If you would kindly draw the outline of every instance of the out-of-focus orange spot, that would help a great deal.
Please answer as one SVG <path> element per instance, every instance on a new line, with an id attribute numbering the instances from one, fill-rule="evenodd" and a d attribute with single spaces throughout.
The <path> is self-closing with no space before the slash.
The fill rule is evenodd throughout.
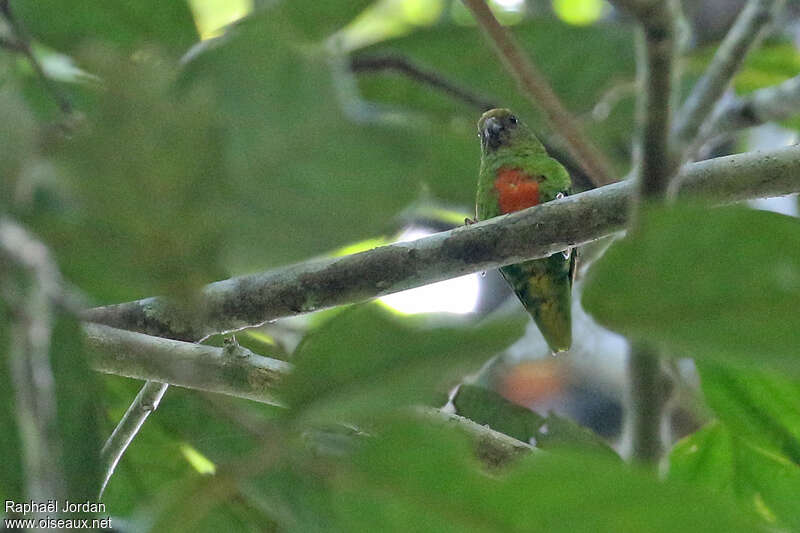
<path id="1" fill-rule="evenodd" d="M 559 364 L 554 361 L 545 360 L 539 361 L 524 362 L 512 368 L 502 379 L 497 388 L 498 392 L 510 401 L 528 407 L 544 402 L 561 393 L 565 384 L 565 376 Z"/>

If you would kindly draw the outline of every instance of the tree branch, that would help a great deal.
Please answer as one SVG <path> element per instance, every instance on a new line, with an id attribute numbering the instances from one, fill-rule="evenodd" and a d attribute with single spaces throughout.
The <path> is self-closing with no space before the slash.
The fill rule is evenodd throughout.
<path id="1" fill-rule="evenodd" d="M 168 384 L 151 381 L 147 381 L 142 388 L 102 448 L 100 457 L 103 468 L 103 478 L 97 499 L 101 499 L 109 480 L 122 456 L 150 414 L 155 411 L 168 387 Z"/>
<path id="2" fill-rule="evenodd" d="M 582 129 L 579 123 L 568 111 L 545 79 L 508 32 L 497 20 L 484 0 L 463 0 L 464 4 L 468 7 L 488 38 L 492 42 L 499 57 L 520 86 L 523 93 L 533 104 L 543 110 L 547 119 L 564 139 L 571 154 L 590 178 L 596 187 L 614 182 L 609 173 L 609 167 L 602 154 L 591 142 Z"/>
<path id="3" fill-rule="evenodd" d="M 396 55 L 363 55 L 350 58 L 350 68 L 352 72 L 357 73 L 372 72 L 386 70 L 396 71 L 422 83 L 429 85 L 444 92 L 454 98 L 483 111 L 497 107 L 496 104 L 444 78 L 441 74 L 417 65 L 404 57 Z"/>
<path id="4" fill-rule="evenodd" d="M 52 81 L 44 70 L 30 45 L 30 39 L 22 25 L 16 18 L 12 12 L 9 0 L 0 0 L 0 14 L 7 22 L 12 30 L 14 39 L 13 41 L 5 40 L 3 46 L 8 49 L 22 53 L 28 60 L 35 73 L 40 80 L 46 91 L 49 92 L 61 112 L 67 115 L 72 114 L 72 105 L 70 101 Z"/>
<path id="5" fill-rule="evenodd" d="M 646 202 L 660 202 L 666 199 L 669 184 L 678 167 L 671 156 L 670 130 L 672 119 L 672 105 L 676 98 L 675 70 L 678 24 L 681 15 L 678 0 L 639 2 L 631 7 L 640 23 L 637 36 L 637 80 L 641 91 L 637 100 L 637 116 L 639 124 L 638 146 L 639 160 L 636 166 L 636 180 L 639 185 L 637 193 L 637 209 Z M 629 353 L 628 368 L 630 383 L 630 399 L 627 416 L 632 438 L 632 457 L 639 461 L 653 463 L 660 457 L 662 451 L 660 428 L 668 396 L 651 385 L 661 377 L 658 352 L 645 345 L 633 345 Z M 632 229 L 636 231 L 636 220 Z"/>
<path id="6" fill-rule="evenodd" d="M 140 379 L 149 379 L 154 385 L 143 389 L 117 429 L 103 448 L 103 461 L 106 466 L 104 488 L 122 453 L 145 418 L 156 406 L 163 392 L 155 385 L 156 381 L 198 390 L 243 398 L 273 405 L 281 405 L 275 398 L 274 391 L 281 378 L 291 371 L 292 364 L 255 354 L 235 343 L 219 348 L 155 337 L 94 324 L 88 324 L 83 327 L 87 337 L 87 344 L 93 351 L 92 366 L 95 371 Z M 442 412 L 437 409 L 421 407 L 418 412 L 427 419 L 437 423 L 454 424 L 476 442 L 480 456 L 493 467 L 504 464 L 520 454 L 530 452 L 533 448 L 529 445 L 460 416 Z"/>
<path id="7" fill-rule="evenodd" d="M 710 119 L 705 122 L 692 148 L 689 152 L 689 157 L 693 157 L 704 144 L 718 135 L 727 134 L 733 131 L 761 125 L 771 121 L 777 121 L 789 118 L 800 113 L 800 76 L 795 76 L 778 85 L 757 90 L 743 97 L 732 99 L 717 109 Z"/>
<path id="8" fill-rule="evenodd" d="M 676 152 L 682 161 L 686 155 L 685 151 L 694 141 L 703 125 L 743 62 L 749 51 L 757 45 L 763 35 L 765 29 L 784 2 L 780 0 L 750 0 L 744 8 L 716 52 L 711 63 L 686 100 L 677 118 L 672 135 Z"/>
<path id="9" fill-rule="evenodd" d="M 0 286 L 3 296 L 10 308 L 10 346 L 8 351 L 23 463 L 27 498 L 39 502 L 66 497 L 66 483 L 62 466 L 61 441 L 58 426 L 55 381 L 50 360 L 51 337 L 54 317 L 53 302 L 61 295 L 60 274 L 46 247 L 24 228 L 9 218 L 0 218 Z M 16 276 L 6 265 L 22 266 L 29 276 Z"/>
<path id="10" fill-rule="evenodd" d="M 363 301 L 442 280 L 546 256 L 568 247 L 586 243 L 622 229 L 628 218 L 628 209 L 635 185 L 630 182 L 620 182 L 479 223 L 436 234 L 410 242 L 398 243 L 347 256 L 313 260 L 262 273 L 233 278 L 207 285 L 190 306 L 172 304 L 161 298 L 152 298 L 86 310 L 82 317 L 86 320 L 158 336 L 186 340 L 195 340 L 207 335 L 259 325 L 267 321 L 340 305 Z M 728 202 L 760 197 L 777 196 L 800 191 L 800 147 L 786 147 L 774 151 L 740 154 L 687 165 L 682 172 L 681 196 L 706 198 L 718 202 Z"/>
<path id="11" fill-rule="evenodd" d="M 151 380 L 178 386 L 244 398 L 268 404 L 280 405 L 271 392 L 279 378 L 289 370 L 290 364 L 258 355 L 232 341 L 225 349 L 161 338 L 95 324 L 86 324 L 84 328 L 88 345 L 93 351 L 92 366 L 96 371 L 144 380 Z"/>
<path id="12" fill-rule="evenodd" d="M 677 23 L 680 16 L 678 3 L 674 0 L 657 1 L 640 20 L 640 29 L 637 41 L 637 78 L 641 92 L 637 102 L 637 112 L 640 125 L 639 141 L 640 161 L 637 167 L 637 179 L 639 183 L 639 198 L 645 200 L 665 197 L 669 182 L 677 167 L 671 163 L 669 144 L 669 134 L 672 118 L 672 104 L 675 93 L 675 62 Z"/>

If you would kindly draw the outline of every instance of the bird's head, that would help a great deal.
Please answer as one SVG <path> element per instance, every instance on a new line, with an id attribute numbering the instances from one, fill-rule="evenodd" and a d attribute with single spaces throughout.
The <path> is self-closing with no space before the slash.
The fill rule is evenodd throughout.
<path id="1" fill-rule="evenodd" d="M 527 126 L 518 119 L 509 109 L 497 108 L 485 112 L 481 117 L 478 123 L 478 129 L 482 150 L 486 153 L 494 152 L 503 147 L 512 148 L 522 141 L 528 141 L 535 138 Z"/>

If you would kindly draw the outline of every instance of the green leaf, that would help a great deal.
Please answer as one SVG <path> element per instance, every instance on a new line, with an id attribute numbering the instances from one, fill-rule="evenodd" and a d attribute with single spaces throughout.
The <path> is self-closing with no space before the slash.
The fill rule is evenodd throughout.
<path id="1" fill-rule="evenodd" d="M 460 386 L 458 391 L 453 400 L 456 413 L 483 425 L 487 425 L 496 431 L 501 432 L 527 443 L 537 436 L 539 428 L 545 423 L 545 419 L 533 411 L 508 401 L 499 394 L 483 387 L 465 384 Z"/>
<path id="2" fill-rule="evenodd" d="M 796 312 L 800 294 L 800 220 L 782 215 L 739 207 L 710 208 L 676 207 L 644 213 L 641 227 L 625 239 L 614 244 L 590 271 L 583 296 L 583 305 L 602 325 L 630 337 L 660 344 L 677 356 L 739 362 L 800 373 L 800 359 L 797 348 L 800 343 L 800 315 Z"/>
<path id="3" fill-rule="evenodd" d="M 637 531 L 641 532 L 708 531 L 753 531 L 751 521 L 738 513 L 727 498 L 715 496 L 682 483 L 664 482 L 619 462 L 601 459 L 597 456 L 545 453 L 524 456 L 504 475 L 487 476 L 472 456 L 467 441 L 452 428 L 436 427 L 414 422 L 394 422 L 375 438 L 367 442 L 362 452 L 354 458 L 355 467 L 349 475 L 347 471 L 331 478 L 337 487 L 334 493 L 339 510 L 353 531 L 380 522 L 382 530 L 403 531 L 404 524 L 426 520 L 445 531 Z"/>
<path id="4" fill-rule="evenodd" d="M 20 182 L 20 173 L 24 170 L 25 164 L 35 150 L 35 124 L 31 114 L 25 105 L 19 93 L 13 89 L 13 83 L 6 83 L 0 91 L 0 143 L 4 148 L 0 153 L 0 172 L 4 178 L 0 182 L 0 209 L 10 209 L 13 201 L 20 195 L 19 191 L 24 188 Z"/>
<path id="5" fill-rule="evenodd" d="M 99 426 L 100 412 L 98 377 L 89 367 L 83 343 L 81 323 L 72 317 L 57 317 L 51 340 L 51 364 L 55 380 L 57 415 L 62 447 L 62 461 L 68 486 L 68 497 L 73 501 L 92 501 L 97 497 L 101 474 L 99 457 L 102 437 Z"/>
<path id="6" fill-rule="evenodd" d="M 156 0 L 129 2 L 118 0 L 39 0 L 35 2 L 12 2 L 13 10 L 30 33 L 39 40 L 61 51 L 73 51 L 88 42 L 105 41 L 130 51 L 145 45 L 163 47 L 178 56 L 187 50 L 198 38 L 191 12 L 186 2 L 182 0 L 162 2 Z"/>
<path id="7" fill-rule="evenodd" d="M 96 386 L 96 375 L 88 368 L 82 343 L 82 334 L 78 322 L 71 318 L 56 316 L 50 344 L 49 362 L 55 379 L 53 400 L 57 411 L 57 434 L 49 437 L 57 439 L 60 446 L 57 462 L 66 480 L 66 496 L 73 501 L 95 500 L 99 486 L 100 473 L 99 464 L 100 435 L 98 428 L 98 390 Z M 0 451 L 4 459 L 0 463 L 0 497 L 22 502 L 24 498 L 24 470 L 20 437 L 18 431 L 16 403 L 7 354 L 11 323 L 7 314 L 0 314 L 0 344 L 4 356 L 0 361 L 0 422 L 3 428 L 3 436 L 0 440 Z M 0 304 L 0 311 L 8 311 L 7 306 Z"/>
<path id="8" fill-rule="evenodd" d="M 773 42 L 760 47 L 749 54 L 741 70 L 734 79 L 734 87 L 738 93 L 748 93 L 758 89 L 778 84 L 796 75 L 800 67 L 800 56 L 794 43 L 790 42 Z"/>
<path id="9" fill-rule="evenodd" d="M 597 435 L 586 428 L 581 427 L 570 420 L 551 413 L 545 418 L 529 409 L 508 401 L 496 392 L 474 385 L 461 385 L 453 400 L 457 413 L 474 421 L 527 443 L 533 443 L 538 448 L 547 450 L 552 449 L 578 449 L 606 453 L 616 457 L 616 453 Z"/>
<path id="10" fill-rule="evenodd" d="M 737 437 L 743 437 L 765 447 L 773 449 L 790 458 L 800 466 L 800 383 L 788 379 L 784 377 L 755 370 L 741 370 L 708 363 L 698 365 L 701 377 L 704 395 L 707 402 L 717 415 Z"/>
<path id="11" fill-rule="evenodd" d="M 283 396 L 295 411 L 314 410 L 318 417 L 340 419 L 394 409 L 416 403 L 428 403 L 439 397 L 435 393 L 472 370 L 520 337 L 524 328 L 522 321 L 515 320 L 470 327 L 428 328 L 411 319 L 391 315 L 381 307 L 373 304 L 351 308 L 337 315 L 306 337 L 294 354 L 295 369 L 284 381 Z"/>
<path id="12" fill-rule="evenodd" d="M 510 28 L 514 36 L 531 56 L 567 107 L 577 114 L 588 113 L 606 92 L 630 82 L 634 72 L 632 36 L 624 26 L 609 24 L 582 27 L 570 26 L 555 18 L 528 19 Z M 520 92 L 516 83 L 498 60 L 478 28 L 447 24 L 417 30 L 408 36 L 382 42 L 358 51 L 354 56 L 401 56 L 421 68 L 496 105 L 512 108 L 529 123 L 543 131 L 547 129 L 540 114 Z M 412 77 L 389 69 L 381 71 L 364 72 L 357 75 L 359 87 L 365 99 L 389 105 L 396 109 L 425 112 L 442 131 L 429 138 L 441 163 L 432 165 L 434 173 L 440 168 L 442 176 L 430 180 L 430 189 L 443 198 L 472 203 L 466 194 L 474 192 L 474 182 L 460 197 L 458 189 L 452 189 L 455 178 L 465 174 L 475 179 L 478 149 L 474 128 L 482 110 Z M 608 154 L 619 154 L 617 171 L 623 172 L 628 163 L 627 151 L 633 119 L 633 109 L 630 98 L 603 121 L 585 120 L 591 135 Z M 459 150 L 452 158 L 443 144 L 452 137 L 457 137 Z M 591 64 L 592 68 L 574 69 L 575 64 Z"/>
<path id="13" fill-rule="evenodd" d="M 373 0 L 331 0 L 323 2 L 304 0 L 283 0 L 275 9 L 284 15 L 298 33 L 309 39 L 318 40 L 323 38 L 342 28 L 352 20 L 368 6 L 373 3 Z"/>
<path id="14" fill-rule="evenodd" d="M 321 46 L 291 45 L 292 26 L 280 25 L 266 12 L 243 21 L 230 36 L 200 54 L 186 66 L 181 87 L 210 89 L 222 118 L 221 131 L 226 149 L 225 167 L 230 195 L 229 213 L 237 222 L 236 231 L 227 236 L 229 264 L 234 271 L 254 270 L 295 261 L 383 232 L 392 214 L 398 212 L 416 196 L 421 178 L 428 174 L 423 156 L 428 132 L 392 125 L 358 122 L 340 108 L 341 88 L 335 85 L 330 66 L 342 60 L 332 56 Z M 478 170 L 476 161 L 470 183 Z"/>
<path id="15" fill-rule="evenodd" d="M 198 90 L 175 95 L 169 65 L 155 57 L 137 62 L 125 60 L 108 49 L 97 48 L 84 57 L 104 79 L 104 86 L 86 111 L 87 122 L 68 139 L 51 145 L 54 180 L 58 180 L 62 192 L 60 203 L 45 207 L 28 219 L 53 246 L 67 277 L 101 301 L 116 301 L 166 293 L 181 294 L 224 275 L 221 263 L 223 235 L 235 232 L 229 225 L 226 181 L 222 165 L 224 140 L 219 135 L 216 113 L 208 94 Z"/>
<path id="16" fill-rule="evenodd" d="M 17 422 L 14 395 L 14 389 L 7 349 L 11 340 L 9 334 L 10 317 L 5 302 L 0 301 L 0 345 L 3 355 L 0 359 L 0 425 L 3 429 L 3 435 L 0 439 L 0 454 L 4 458 L 0 463 L 0 497 L 4 500 L 23 501 L 25 496 L 24 489 L 24 474 L 22 470 L 22 460 L 19 436 L 19 428 Z"/>
<path id="17" fill-rule="evenodd" d="M 797 504 L 797 496 L 800 492 L 800 467 L 782 455 L 759 447 L 737 436 L 724 424 L 716 422 L 710 424 L 676 444 L 670 454 L 669 478 L 708 486 L 722 493 L 735 494 L 745 507 L 768 523 L 800 528 L 800 509 Z"/>

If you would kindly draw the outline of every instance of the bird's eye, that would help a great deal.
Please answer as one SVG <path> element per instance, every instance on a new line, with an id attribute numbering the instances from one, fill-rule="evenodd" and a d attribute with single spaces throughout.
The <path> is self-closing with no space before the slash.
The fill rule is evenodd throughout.
<path id="1" fill-rule="evenodd" d="M 510 115 L 509 117 L 509 121 L 512 125 L 516 125 L 518 121 L 516 117 L 514 115 Z"/>

